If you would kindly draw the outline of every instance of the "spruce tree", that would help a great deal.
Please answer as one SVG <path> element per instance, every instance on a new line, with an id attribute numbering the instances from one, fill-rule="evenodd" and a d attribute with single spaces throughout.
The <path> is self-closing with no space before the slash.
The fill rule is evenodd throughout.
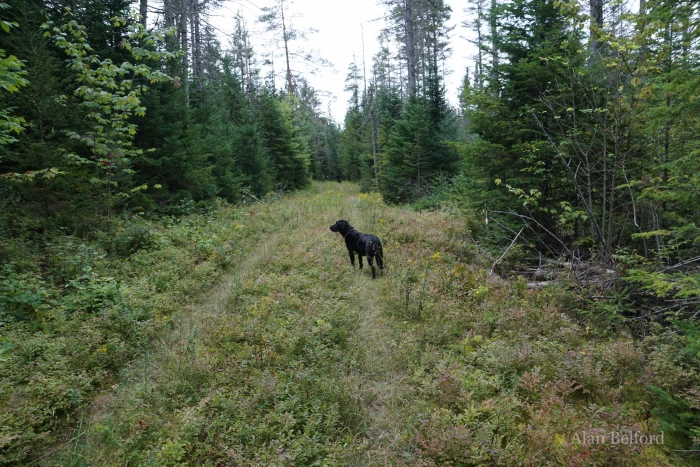
<path id="1" fill-rule="evenodd" d="M 288 102 L 281 101 L 273 94 L 265 90 L 256 101 L 256 120 L 262 132 L 265 147 L 274 171 L 274 179 L 277 186 L 292 190 L 304 188 L 309 184 L 311 179 L 310 168 L 310 157 L 306 146 L 292 120 L 292 108 Z"/>
<path id="2" fill-rule="evenodd" d="M 402 117 L 392 129 L 387 146 L 385 164 L 382 176 L 382 194 L 389 202 L 401 202 L 412 201 L 429 193 L 433 177 L 439 174 L 453 174 L 455 169 L 456 155 L 446 145 L 439 127 L 433 120 L 434 112 L 430 102 L 425 97 L 410 97 L 404 108 Z"/>

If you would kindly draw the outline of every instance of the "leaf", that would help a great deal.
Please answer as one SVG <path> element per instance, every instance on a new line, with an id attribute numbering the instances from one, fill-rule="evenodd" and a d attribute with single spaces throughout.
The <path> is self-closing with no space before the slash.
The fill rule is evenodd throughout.
<path id="1" fill-rule="evenodd" d="M 51 168 L 46 170 L 43 177 L 48 179 L 52 179 L 56 177 L 57 175 L 61 175 L 67 173 L 64 171 L 62 171 L 56 168 Z"/>
<path id="2" fill-rule="evenodd" d="M 554 444 L 556 447 L 560 447 L 563 446 L 566 441 L 564 437 L 561 435 L 557 433 L 554 437 Z"/>
<path id="3" fill-rule="evenodd" d="M 671 234 L 672 233 L 667 230 L 664 229 L 653 231 L 632 234 L 632 238 L 636 239 L 641 238 L 647 238 L 645 239 L 651 238 L 657 236 L 666 236 Z"/>

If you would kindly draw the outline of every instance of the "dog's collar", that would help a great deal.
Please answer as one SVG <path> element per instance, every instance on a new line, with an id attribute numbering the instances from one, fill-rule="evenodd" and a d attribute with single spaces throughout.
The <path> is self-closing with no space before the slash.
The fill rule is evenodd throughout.
<path id="1" fill-rule="evenodd" d="M 351 228 L 347 233 L 343 235 L 344 239 L 346 236 L 347 235 L 353 231 L 357 231 L 353 228 Z"/>

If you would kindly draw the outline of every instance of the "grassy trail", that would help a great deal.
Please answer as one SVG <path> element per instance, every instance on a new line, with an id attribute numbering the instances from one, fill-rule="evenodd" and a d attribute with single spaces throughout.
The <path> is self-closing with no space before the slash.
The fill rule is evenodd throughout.
<path id="1" fill-rule="evenodd" d="M 393 255 L 388 227 L 390 219 L 403 216 L 402 211 L 385 207 L 377 198 L 359 196 L 354 186 L 329 184 L 270 205 L 255 207 L 251 210 L 251 234 L 257 238 L 235 266 L 233 274 L 205 295 L 204 302 L 187 307 L 175 321 L 173 329 L 158 340 L 144 359 L 134 362 L 117 385 L 97 399 L 90 413 L 84 414 L 73 436 L 49 457 L 49 463 L 80 465 L 115 465 L 132 464 L 173 465 L 189 457 L 193 463 L 271 463 L 273 458 L 291 456 L 270 445 L 276 434 L 293 436 L 306 426 L 307 430 L 285 449 L 298 451 L 293 457 L 303 465 L 319 462 L 365 465 L 396 465 L 400 462 L 406 419 L 403 412 L 413 394 L 403 370 L 407 367 L 395 348 L 397 332 L 386 315 L 384 295 L 389 291 L 394 267 L 387 269 L 384 280 L 371 281 L 369 269 L 351 270 L 342 238 L 327 229 L 338 218 L 348 218 L 359 230 L 375 232 L 384 238 L 388 255 Z M 193 422 L 199 430 L 207 430 L 206 413 L 223 400 L 231 403 L 234 412 L 255 401 L 265 406 L 243 423 L 254 430 L 237 447 L 209 444 L 224 433 L 208 433 L 204 446 L 190 438 Z M 279 398 L 292 398 L 290 407 L 280 403 Z M 302 419 L 283 422 L 277 416 Z M 282 412 L 270 418 L 268 410 Z"/>
<path id="2" fill-rule="evenodd" d="M 475 255 L 458 221 L 439 213 L 417 213 L 384 205 L 376 196 L 360 194 L 354 185 L 326 183 L 274 203 L 251 207 L 247 224 L 248 241 L 230 276 L 175 318 L 173 327 L 153 344 L 149 352 L 123 372 L 119 382 L 97 399 L 63 443 L 35 463 L 47 465 L 152 465 L 156 466 L 341 465 L 374 466 L 425 465 L 554 465 L 577 456 L 616 460 L 615 465 L 664 465 L 662 455 L 652 448 L 626 453 L 601 446 L 583 454 L 579 446 L 559 441 L 602 420 L 595 407 L 633 408 L 640 398 L 639 382 L 643 358 L 632 342 L 597 340 L 560 311 L 555 295 L 486 277 L 486 272 L 471 263 Z M 344 217 L 360 231 L 376 233 L 384 243 L 387 267 L 384 277 L 372 282 L 370 270 L 351 270 L 342 238 L 328 230 L 329 225 Z M 641 422 L 620 415 L 618 421 L 632 430 Z M 580 358 L 585 354 L 600 354 L 603 365 Z"/>

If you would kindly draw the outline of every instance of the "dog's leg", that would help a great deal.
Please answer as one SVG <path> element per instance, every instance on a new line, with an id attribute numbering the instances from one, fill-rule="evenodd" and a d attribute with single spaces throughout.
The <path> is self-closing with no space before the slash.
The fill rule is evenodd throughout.
<path id="1" fill-rule="evenodd" d="M 359 269 L 362 270 L 363 268 L 363 256 L 360 254 L 358 254 L 359 264 Z"/>
<path id="2" fill-rule="evenodd" d="M 372 279 L 374 279 L 376 278 L 376 274 L 375 269 L 373 262 L 373 258 L 371 255 L 367 257 L 367 260 L 372 272 Z"/>
<path id="3" fill-rule="evenodd" d="M 382 250 L 380 249 L 376 257 L 377 265 L 379 266 L 380 270 L 380 276 L 384 277 L 383 276 L 383 271 L 384 265 L 382 257 Z"/>
<path id="4" fill-rule="evenodd" d="M 354 251 L 350 250 L 348 250 L 352 267 L 354 269 L 355 264 L 355 260 L 354 258 L 355 254 Z"/>

